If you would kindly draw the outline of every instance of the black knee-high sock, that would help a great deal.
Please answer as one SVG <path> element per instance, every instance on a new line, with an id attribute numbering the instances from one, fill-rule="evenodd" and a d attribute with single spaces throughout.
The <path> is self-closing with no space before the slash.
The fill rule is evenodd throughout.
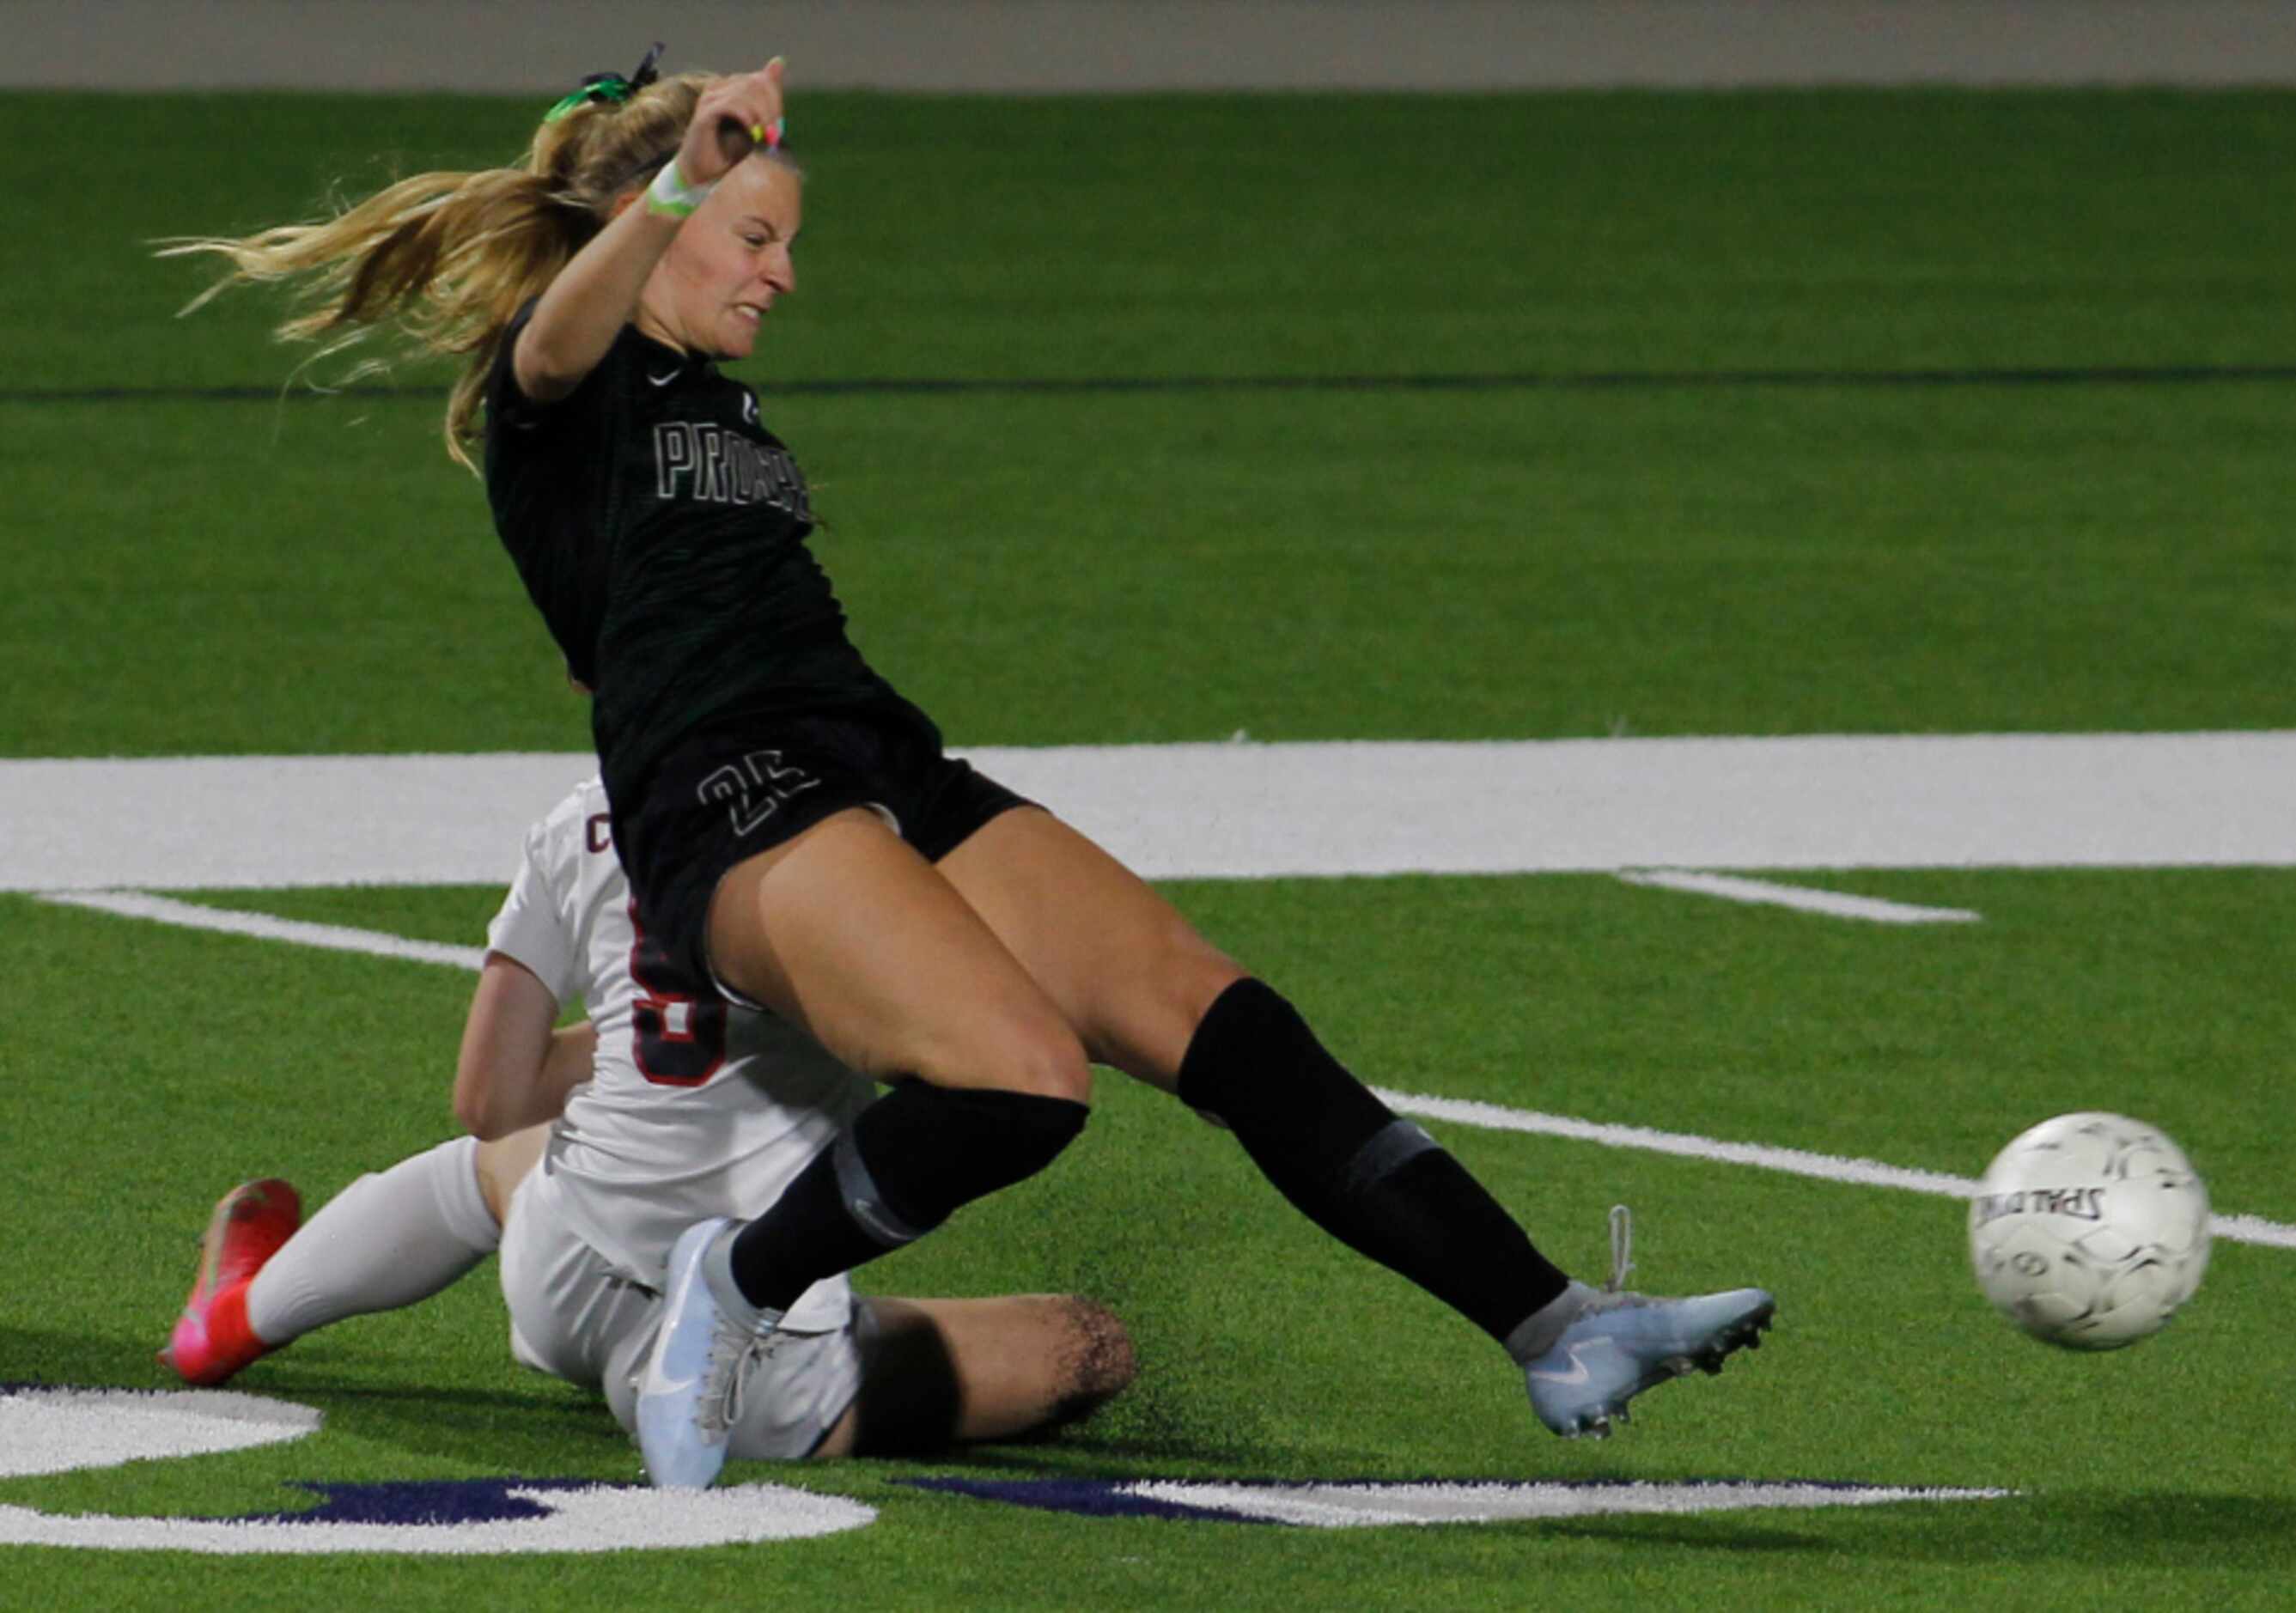
<path id="1" fill-rule="evenodd" d="M 734 1284 L 751 1304 L 783 1311 L 813 1282 L 864 1264 L 931 1231 L 964 1204 L 1031 1175 L 1051 1161 L 1082 1129 L 1089 1111 L 1084 1103 L 1013 1092 L 945 1090 L 920 1081 L 905 1084 L 865 1109 L 832 1146 L 807 1166 L 769 1209 L 739 1231 L 726 1253 Z"/>
<path id="2" fill-rule="evenodd" d="M 1185 1057 L 1177 1090 L 1182 1101 L 1224 1120 L 1270 1183 L 1328 1233 L 1422 1286 L 1505 1344 L 1527 1317 L 1563 1293 L 1570 1279 L 1538 1253 L 1515 1222 L 1463 1167 L 1414 1124 L 1400 1119 L 1331 1056 L 1288 1001 L 1259 981 L 1244 978 L 1223 992 L 1200 1024 Z"/>

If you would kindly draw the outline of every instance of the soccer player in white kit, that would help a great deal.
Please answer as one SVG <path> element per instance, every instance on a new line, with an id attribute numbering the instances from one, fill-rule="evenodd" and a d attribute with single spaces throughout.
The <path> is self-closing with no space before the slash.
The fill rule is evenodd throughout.
<path id="1" fill-rule="evenodd" d="M 498 1245 L 516 1358 L 603 1394 L 619 1423 L 632 1428 L 636 1381 L 660 1324 L 666 1256 L 680 1232 L 700 1217 L 756 1215 L 840 1134 L 873 1090 L 800 1032 L 769 1015 L 730 1006 L 709 983 L 683 980 L 639 930 L 613 847 L 603 788 L 594 779 L 578 787 L 528 833 L 519 872 L 495 921 L 458 1060 L 455 1111 L 472 1133 L 355 1182 L 299 1231 L 297 1195 L 281 1180 L 241 1184 L 216 1207 L 199 1278 L 162 1358 L 190 1382 L 217 1383 L 293 1338 L 345 1316 L 414 1303 L 456 1280 Z M 1016 1436 L 1087 1412 L 1129 1383 L 1134 1358 L 1121 1323 L 1102 1306 L 1072 1295 L 918 1301 L 856 1297 L 841 1273 L 815 1284 L 743 1363 L 728 1431 L 730 1455 L 762 1460 L 910 1449 Z M 582 1001 L 587 1023 L 554 1032 L 562 1005 Z"/>

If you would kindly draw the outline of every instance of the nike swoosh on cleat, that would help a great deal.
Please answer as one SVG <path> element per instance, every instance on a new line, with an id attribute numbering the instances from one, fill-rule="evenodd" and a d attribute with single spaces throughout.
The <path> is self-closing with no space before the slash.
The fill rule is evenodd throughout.
<path id="1" fill-rule="evenodd" d="M 677 379 L 681 371 L 675 369 L 667 374 L 657 376 L 649 374 L 647 378 L 650 383 L 657 388 L 668 385 Z"/>
<path id="2" fill-rule="evenodd" d="M 1567 1372 L 1546 1371 L 1532 1368 L 1526 1368 L 1528 1377 L 1566 1386 L 1582 1385 L 1589 1381 L 1590 1372 L 1587 1363 L 1579 1357 L 1578 1346 L 1573 1346 L 1569 1352 L 1572 1369 Z"/>
<path id="3" fill-rule="evenodd" d="M 650 1398 L 683 1394 L 699 1381 L 699 1374 L 675 1380 L 650 1376 L 649 1380 L 641 1386 L 641 1396 Z"/>

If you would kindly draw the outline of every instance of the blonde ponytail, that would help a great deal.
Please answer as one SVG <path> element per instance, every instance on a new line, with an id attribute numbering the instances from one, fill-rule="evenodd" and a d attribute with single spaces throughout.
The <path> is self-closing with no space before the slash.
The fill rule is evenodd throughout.
<path id="1" fill-rule="evenodd" d="M 610 218 L 618 197 L 645 184 L 676 151 L 709 77 L 694 74 L 658 80 L 620 102 L 589 102 L 556 113 L 538 129 L 521 168 L 423 174 L 398 182 L 322 223 L 280 225 L 239 239 L 203 238 L 169 242 L 159 255 L 216 254 L 230 261 L 231 273 L 185 307 L 189 314 L 233 284 L 294 283 L 299 311 L 275 327 L 281 340 L 320 342 L 315 361 L 342 352 L 383 328 L 398 335 L 401 351 L 358 365 L 360 375 L 386 370 L 396 359 L 423 354 L 450 356 L 463 361 L 445 415 L 444 432 L 449 455 L 472 469 L 485 384 L 509 323 L 522 303 L 537 295 Z"/>

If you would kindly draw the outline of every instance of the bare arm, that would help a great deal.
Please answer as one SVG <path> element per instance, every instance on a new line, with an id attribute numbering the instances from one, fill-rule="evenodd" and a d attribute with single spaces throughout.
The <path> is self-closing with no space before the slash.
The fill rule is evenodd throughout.
<path id="1" fill-rule="evenodd" d="M 570 395 L 603 358 L 637 309 L 645 284 L 685 220 L 648 208 L 635 189 L 619 201 L 612 221 L 578 251 L 542 295 L 511 356 L 520 391 L 537 403 L 549 403 Z M 716 183 L 752 149 L 751 130 L 761 130 L 783 117 L 781 61 L 777 59 L 758 73 L 719 80 L 702 94 L 675 161 L 685 183 L 692 187 Z"/>
<path id="2" fill-rule="evenodd" d="M 570 394 L 603 358 L 635 313 L 644 284 L 683 220 L 625 203 L 604 230 L 585 245 L 546 289 L 512 351 L 513 372 L 521 392 L 537 403 L 552 403 Z"/>
<path id="3" fill-rule="evenodd" d="M 557 1118 L 571 1089 L 590 1077 L 596 1047 L 595 1029 L 587 1023 L 554 1030 L 559 1005 L 551 992 L 529 970 L 503 953 L 488 952 L 468 1015 L 457 1064 L 454 1104 L 458 1121 L 480 1140 L 499 1139 L 521 1128 Z"/>

